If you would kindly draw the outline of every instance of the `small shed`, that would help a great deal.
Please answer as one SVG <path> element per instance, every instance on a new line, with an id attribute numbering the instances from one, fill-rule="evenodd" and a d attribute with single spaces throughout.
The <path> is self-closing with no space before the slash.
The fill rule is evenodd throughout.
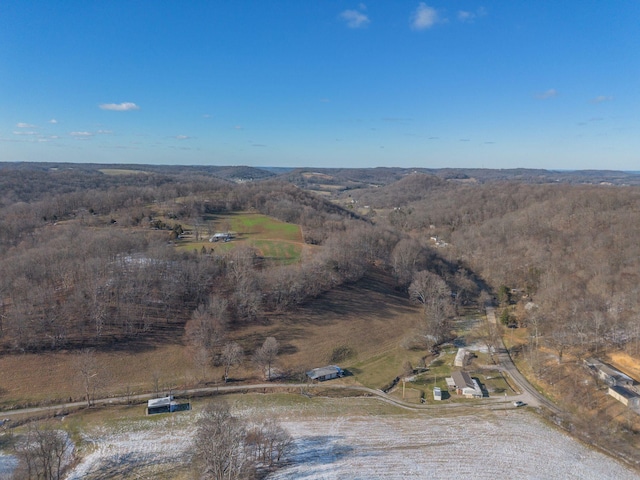
<path id="1" fill-rule="evenodd" d="M 330 365 L 332 366 L 319 367 L 306 372 L 306 374 L 311 380 L 324 381 L 337 378 L 344 376 L 344 371 L 340 367 L 335 365 Z"/>
<path id="2" fill-rule="evenodd" d="M 433 392 L 434 400 L 438 401 L 442 400 L 442 393 L 440 387 L 434 387 Z"/>
<path id="3" fill-rule="evenodd" d="M 454 366 L 457 367 L 464 367 L 467 363 L 469 359 L 470 355 L 470 352 L 464 348 L 459 348 L 458 351 L 454 360 Z"/>
<path id="4" fill-rule="evenodd" d="M 169 396 L 153 399 L 148 400 L 147 413 L 149 415 L 161 413 L 168 413 L 180 411 L 190 410 L 190 403 L 180 403 L 175 400 L 173 395 L 169 395 Z"/>

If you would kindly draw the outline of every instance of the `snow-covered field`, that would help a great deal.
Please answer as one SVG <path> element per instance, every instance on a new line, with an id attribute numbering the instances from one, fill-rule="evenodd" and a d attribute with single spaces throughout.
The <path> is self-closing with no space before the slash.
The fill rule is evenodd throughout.
<path id="1" fill-rule="evenodd" d="M 582 445 L 566 435 L 547 426 L 529 413 L 512 411 L 489 417 L 464 416 L 447 418 L 355 417 L 283 422 L 296 439 L 296 451 L 292 465 L 281 470 L 269 478 L 273 480 L 296 479 L 402 479 L 423 478 L 446 479 L 464 477 L 478 479 L 512 478 L 525 479 L 638 479 L 638 474 L 613 460 Z"/>
<path id="2" fill-rule="evenodd" d="M 523 410 L 483 411 L 456 416 L 439 416 L 411 414 L 387 415 L 348 414 L 344 416 L 329 414 L 309 415 L 309 411 L 297 412 L 295 405 L 292 410 L 279 407 L 261 411 L 255 408 L 239 409 L 241 414 L 276 415 L 295 438 L 295 449 L 290 464 L 270 476 L 269 480 L 300 479 L 310 480 L 329 479 L 374 479 L 451 478 L 463 476 L 468 478 L 569 479 L 637 479 L 639 475 L 616 461 L 584 446 L 563 433 L 548 426 L 532 414 Z M 153 478 L 157 475 L 168 479 L 172 467 L 186 461 L 193 429 L 194 413 L 184 413 L 154 421 L 139 421 L 128 424 L 118 431 L 96 431 L 88 438 L 95 446 L 76 467 L 69 478 Z"/>

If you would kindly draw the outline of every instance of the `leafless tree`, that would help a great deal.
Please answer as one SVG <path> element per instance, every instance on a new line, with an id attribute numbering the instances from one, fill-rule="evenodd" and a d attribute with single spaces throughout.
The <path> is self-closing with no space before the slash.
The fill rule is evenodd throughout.
<path id="1" fill-rule="evenodd" d="M 279 345 L 277 341 L 274 337 L 267 337 L 263 344 L 254 354 L 253 359 L 263 372 L 266 367 L 267 371 L 267 379 L 271 381 L 271 372 L 272 366 L 277 357 L 279 349 Z"/>
<path id="2" fill-rule="evenodd" d="M 26 433 L 16 445 L 15 449 L 19 464 L 15 477 L 29 479 L 58 480 L 63 477 L 65 467 L 69 460 L 69 456 L 72 445 L 67 434 L 60 430 L 56 430 L 47 425 L 43 426 L 34 423 L 30 424 Z"/>
<path id="3" fill-rule="evenodd" d="M 221 361 L 224 368 L 224 378 L 225 384 L 228 380 L 231 367 L 237 365 L 241 363 L 243 358 L 244 354 L 242 347 L 236 342 L 231 342 L 226 344 L 223 348 L 221 356 Z"/>
<path id="4" fill-rule="evenodd" d="M 422 248 L 418 241 L 412 238 L 406 238 L 399 241 L 394 248 L 391 254 L 391 263 L 396 280 L 399 285 L 405 286 L 410 283 Z"/>
<path id="5" fill-rule="evenodd" d="M 423 306 L 424 314 L 424 320 L 423 331 L 425 338 L 430 339 L 436 343 L 440 343 L 449 333 L 449 322 L 452 316 L 453 312 L 451 297 L 451 292 L 444 280 L 434 273 L 427 271 L 420 271 L 415 274 L 409 289 L 410 298 Z"/>
<path id="6" fill-rule="evenodd" d="M 285 429 L 274 419 L 270 418 L 254 426 L 248 430 L 247 442 L 253 451 L 256 461 L 265 466 L 270 467 L 281 462 L 293 448 L 293 440 L 289 432 Z"/>
<path id="7" fill-rule="evenodd" d="M 100 380 L 99 376 L 100 372 L 95 350 L 90 348 L 85 348 L 75 355 L 74 365 L 81 382 L 88 408 L 90 407 Z"/>
<path id="8" fill-rule="evenodd" d="M 253 477 L 255 470 L 255 466 L 248 454 L 246 443 L 246 427 L 240 419 L 232 415 L 229 406 L 225 403 L 212 403 L 206 406 L 198 421 L 194 444 L 196 458 L 199 464 L 203 477 L 218 480 L 248 479 Z"/>

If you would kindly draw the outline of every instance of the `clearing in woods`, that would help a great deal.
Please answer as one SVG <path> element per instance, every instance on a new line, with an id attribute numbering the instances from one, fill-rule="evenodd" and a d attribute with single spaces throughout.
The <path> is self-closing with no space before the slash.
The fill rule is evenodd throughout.
<path id="1" fill-rule="evenodd" d="M 256 249 L 263 258 L 283 264 L 289 264 L 298 262 L 304 247 L 309 250 L 310 246 L 304 243 L 301 229 L 299 225 L 283 222 L 270 216 L 249 212 L 237 212 L 231 214 L 206 216 L 204 222 L 212 222 L 216 231 L 221 233 L 232 232 L 234 236 L 232 240 L 228 242 L 221 241 L 215 242 L 208 242 L 208 235 L 203 235 L 203 239 L 196 241 L 194 234 L 185 234 L 177 244 L 178 248 L 186 250 L 195 249 L 199 250 L 203 248 L 207 250 L 213 248 L 215 252 L 224 253 L 240 246 L 246 246 Z M 184 225 L 185 230 L 194 229 L 192 225 Z"/>

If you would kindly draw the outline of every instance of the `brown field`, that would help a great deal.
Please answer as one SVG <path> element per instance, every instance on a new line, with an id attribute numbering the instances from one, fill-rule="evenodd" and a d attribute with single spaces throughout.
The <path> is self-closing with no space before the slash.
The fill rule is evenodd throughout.
<path id="1" fill-rule="evenodd" d="M 262 381 L 261 377 L 250 362 L 250 356 L 267 336 L 275 336 L 281 345 L 277 368 L 284 372 L 302 372 L 310 368 L 327 364 L 334 348 L 341 345 L 350 346 L 356 354 L 340 365 L 353 371 L 354 376 L 345 378 L 347 382 L 355 381 L 377 388 L 384 386 L 399 373 L 406 358 L 416 363 L 422 352 L 405 351 L 400 345 L 419 317 L 419 310 L 394 291 L 387 278 L 381 274 L 373 274 L 355 285 L 345 286 L 326 295 L 293 313 L 270 316 L 260 325 L 243 327 L 230 332 L 230 337 L 240 342 L 247 356 L 242 367 L 231 371 L 235 380 Z M 156 383 L 161 391 L 220 381 L 222 373 L 219 367 L 209 367 L 205 373 L 195 367 L 188 348 L 182 344 L 183 328 L 176 324 L 175 336 L 159 340 L 154 344 L 137 344 L 133 342 L 113 345 L 109 350 L 97 350 L 96 355 L 103 372 L 97 377 L 101 385 L 96 396 L 126 395 L 127 389 L 132 393 L 154 392 Z M 22 405 L 83 399 L 83 393 L 74 364 L 74 353 L 65 351 L 51 353 L 33 354 L 7 354 L 0 356 L 0 369 L 2 376 L 0 387 L 0 407 L 9 408 Z"/>

